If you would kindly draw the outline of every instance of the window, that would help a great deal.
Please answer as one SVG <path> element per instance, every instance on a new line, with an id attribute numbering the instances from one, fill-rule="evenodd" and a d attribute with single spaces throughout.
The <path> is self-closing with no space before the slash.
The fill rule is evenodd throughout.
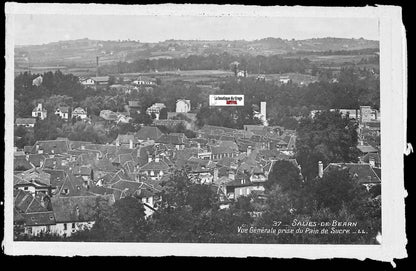
<path id="1" fill-rule="evenodd" d="M 68 224 L 64 223 L 64 228 L 65 232 L 67 229 L 67 225 Z"/>
<path id="2" fill-rule="evenodd" d="M 75 223 L 72 223 L 72 229 L 75 229 Z"/>

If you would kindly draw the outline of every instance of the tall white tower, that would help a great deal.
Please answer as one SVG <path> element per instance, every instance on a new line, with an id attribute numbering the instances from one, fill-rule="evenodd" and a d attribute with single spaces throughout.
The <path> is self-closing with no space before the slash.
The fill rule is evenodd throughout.
<path id="1" fill-rule="evenodd" d="M 262 120 L 264 125 L 267 126 L 268 126 L 266 115 L 266 102 L 260 102 L 260 110 L 261 120 Z"/>

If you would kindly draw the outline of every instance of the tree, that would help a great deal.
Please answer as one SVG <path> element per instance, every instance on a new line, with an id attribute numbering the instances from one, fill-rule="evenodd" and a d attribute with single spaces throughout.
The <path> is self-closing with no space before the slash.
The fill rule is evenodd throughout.
<path id="1" fill-rule="evenodd" d="M 322 179 L 318 179 L 314 181 L 309 191 L 313 196 L 314 201 L 316 201 L 318 209 L 327 208 L 333 212 L 337 212 L 345 206 L 349 209 L 356 211 L 370 195 L 365 189 L 365 187 L 354 180 L 350 175 L 348 169 L 334 169 L 325 173 Z"/>
<path id="2" fill-rule="evenodd" d="M 72 239 L 81 239 L 80 237 L 85 240 L 85 234 L 90 241 L 142 242 L 146 240 L 146 232 L 148 231 L 145 216 L 144 208 L 142 203 L 137 197 L 129 196 L 116 201 L 111 207 L 105 204 L 101 204 L 96 207 L 95 224 L 89 232 L 81 233 Z"/>
<path id="3" fill-rule="evenodd" d="M 145 113 L 140 112 L 142 113 L 136 114 L 138 113 L 134 113 L 130 116 L 133 118 L 132 122 L 136 124 L 138 124 L 149 125 L 153 123 L 152 117 Z"/>
<path id="4" fill-rule="evenodd" d="M 34 141 L 34 137 L 33 130 L 30 130 L 22 126 L 18 126 L 14 128 L 14 134 L 15 140 L 14 145 L 20 149 L 23 149 L 24 146 L 31 146 L 35 143 Z"/>
<path id="5" fill-rule="evenodd" d="M 168 110 L 167 108 L 163 108 L 160 110 L 159 119 L 167 119 L 168 117 Z"/>
<path id="6" fill-rule="evenodd" d="M 270 189 L 278 184 L 284 192 L 288 190 L 300 190 L 302 182 L 300 171 L 292 162 L 284 160 L 280 160 L 275 162 L 266 182 L 266 188 Z"/>
<path id="7" fill-rule="evenodd" d="M 42 140 L 55 140 L 58 136 L 62 135 L 62 123 L 59 119 L 55 114 L 48 114 L 46 119 L 42 120 L 38 119 L 37 120 L 34 127 L 34 139 L 35 141 Z"/>
<path id="8" fill-rule="evenodd" d="M 358 159 L 357 139 L 358 141 L 357 128 L 357 124 L 349 119 L 347 116 L 343 116 L 338 112 L 325 111 L 316 114 L 314 118 L 303 118 L 300 122 L 297 132 L 298 133 L 296 145 L 296 158 L 302 169 L 302 175 L 308 180 L 314 179 L 318 172 L 318 162 L 322 161 L 325 166 L 330 162 L 356 162 Z"/>

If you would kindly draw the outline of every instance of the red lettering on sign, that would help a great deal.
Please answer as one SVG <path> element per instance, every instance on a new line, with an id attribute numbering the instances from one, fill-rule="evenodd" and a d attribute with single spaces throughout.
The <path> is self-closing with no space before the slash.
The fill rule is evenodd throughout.
<path id="1" fill-rule="evenodd" d="M 229 100 L 225 103 L 228 104 L 237 104 L 237 101 L 233 101 Z"/>

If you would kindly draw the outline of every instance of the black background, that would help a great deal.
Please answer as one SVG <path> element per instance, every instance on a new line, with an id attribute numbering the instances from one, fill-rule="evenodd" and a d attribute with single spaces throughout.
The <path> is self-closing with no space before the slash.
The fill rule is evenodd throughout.
<path id="1" fill-rule="evenodd" d="M 280 270 L 316 270 L 325 269 L 338 270 L 343 267 L 351 270 L 362 269 L 385 270 L 393 268 L 392 264 L 368 260 L 361 261 L 357 260 L 336 259 L 316 260 L 290 259 L 247 258 L 237 259 L 232 258 L 182 257 L 165 257 L 161 258 L 141 257 L 71 257 L 73 258 L 27 256 L 21 257 L 5 256 L 2 248 L 2 266 L 6 265 L 6 259 L 10 267 L 21 269 L 26 264 L 32 267 L 49 269 L 74 268 L 78 269 L 84 267 L 97 269 L 103 267 L 134 270 L 153 269 L 160 267 L 167 269 L 189 267 L 194 269 L 222 267 L 231 270 L 238 270 L 242 267 L 257 271 Z M 415 11 L 410 1 L 358 1 L 354 0 L 344 1 L 322 1 L 315 0 L 303 1 L 191 1 L 141 1 L 137 2 L 129 1 L 94 1 L 92 3 L 125 4 L 189 3 L 237 4 L 271 6 L 277 5 L 288 6 L 300 5 L 307 6 L 347 6 L 351 7 L 385 5 L 394 5 L 402 7 L 403 22 L 406 28 L 408 55 L 408 109 L 407 132 L 407 142 L 413 143 L 416 152 L 415 130 L 412 121 L 415 109 L 413 105 L 415 95 L 414 91 L 415 87 L 414 63 L 415 35 L 414 21 L 416 16 Z M 408 240 L 407 250 L 408 258 L 394 261 L 398 270 L 409 268 L 411 260 L 414 256 L 414 231 L 410 219 L 415 197 L 414 178 L 412 167 L 415 163 L 415 153 L 404 157 L 405 187 L 408 193 L 406 200 L 406 232 Z M 5 192 L 1 188 L 2 197 Z M 39 3 L 45 1 L 30 1 Z M 65 4 L 72 1 L 64 1 Z M 18 1 L 23 3 L 28 1 Z M 4 207 L 2 203 L 2 212 Z M 3 57 L 3 65 L 5 64 Z"/>

